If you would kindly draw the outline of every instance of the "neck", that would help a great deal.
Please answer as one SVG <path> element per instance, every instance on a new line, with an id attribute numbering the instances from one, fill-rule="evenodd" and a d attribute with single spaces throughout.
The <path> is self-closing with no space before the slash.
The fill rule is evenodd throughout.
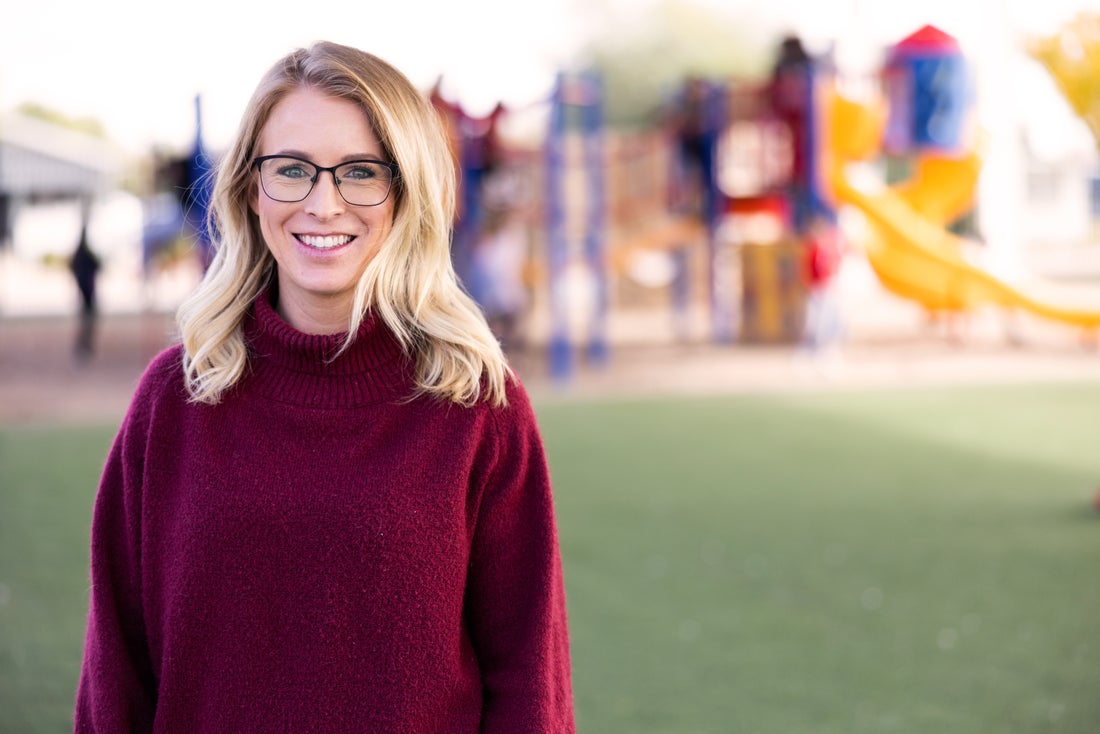
<path id="1" fill-rule="evenodd" d="M 283 292 L 279 294 L 275 309 L 279 316 L 291 326 L 302 333 L 318 335 L 341 334 L 347 331 L 349 322 L 351 303 L 348 297 L 335 296 L 327 298 L 315 298 L 311 299 L 297 298 Z"/>

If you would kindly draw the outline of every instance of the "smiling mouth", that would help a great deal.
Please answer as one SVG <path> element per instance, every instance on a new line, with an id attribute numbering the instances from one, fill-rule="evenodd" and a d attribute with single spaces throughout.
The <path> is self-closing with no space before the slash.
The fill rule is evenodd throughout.
<path id="1" fill-rule="evenodd" d="M 355 237 L 348 235 L 318 236 L 300 234 L 295 236 L 303 244 L 310 248 L 320 250 L 331 250 L 345 245 L 351 242 Z"/>

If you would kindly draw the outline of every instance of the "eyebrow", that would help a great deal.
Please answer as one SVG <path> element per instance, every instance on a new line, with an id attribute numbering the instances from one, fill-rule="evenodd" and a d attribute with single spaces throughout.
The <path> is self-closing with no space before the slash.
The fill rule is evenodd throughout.
<path id="1" fill-rule="evenodd" d="M 379 153 L 356 153 L 344 155 L 340 158 L 336 165 L 352 161 L 367 160 L 386 162 L 385 157 Z M 316 163 L 310 155 L 305 152 L 293 149 L 285 149 L 276 152 L 270 155 L 286 156 L 304 159 L 312 163 Z"/>

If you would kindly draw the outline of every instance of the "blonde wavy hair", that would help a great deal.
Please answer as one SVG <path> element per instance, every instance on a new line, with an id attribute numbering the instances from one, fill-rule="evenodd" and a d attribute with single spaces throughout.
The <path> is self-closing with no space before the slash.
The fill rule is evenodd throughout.
<path id="1" fill-rule="evenodd" d="M 288 54 L 267 72 L 252 95 L 234 141 L 219 164 L 212 196 L 211 231 L 216 233 L 215 255 L 202 281 L 178 311 L 186 386 L 192 401 L 213 404 L 246 373 L 248 354 L 241 325 L 253 302 L 274 278 L 276 264 L 262 238 L 258 218 L 249 205 L 257 186 L 252 163 L 262 131 L 274 107 L 292 90 L 306 86 L 357 104 L 367 116 L 387 156 L 398 164 L 400 175 L 395 179 L 393 227 L 357 284 L 344 350 L 350 345 L 367 313 L 373 310 L 415 359 L 416 391 L 468 406 L 483 399 L 494 405 L 504 405 L 506 381 L 513 377 L 499 345 L 475 302 L 462 290 L 450 261 L 450 238 L 456 201 L 455 165 L 439 116 L 425 96 L 396 68 L 367 52 L 327 41 Z"/>

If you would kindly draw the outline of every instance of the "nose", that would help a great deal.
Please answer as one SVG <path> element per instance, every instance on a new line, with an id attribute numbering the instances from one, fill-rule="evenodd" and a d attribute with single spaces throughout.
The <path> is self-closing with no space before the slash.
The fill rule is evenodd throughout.
<path id="1" fill-rule="evenodd" d="M 322 219 L 329 218 L 343 211 L 346 203 L 339 191 L 337 186 L 334 171 L 319 171 L 317 180 L 305 201 L 305 208 L 306 212 Z"/>

